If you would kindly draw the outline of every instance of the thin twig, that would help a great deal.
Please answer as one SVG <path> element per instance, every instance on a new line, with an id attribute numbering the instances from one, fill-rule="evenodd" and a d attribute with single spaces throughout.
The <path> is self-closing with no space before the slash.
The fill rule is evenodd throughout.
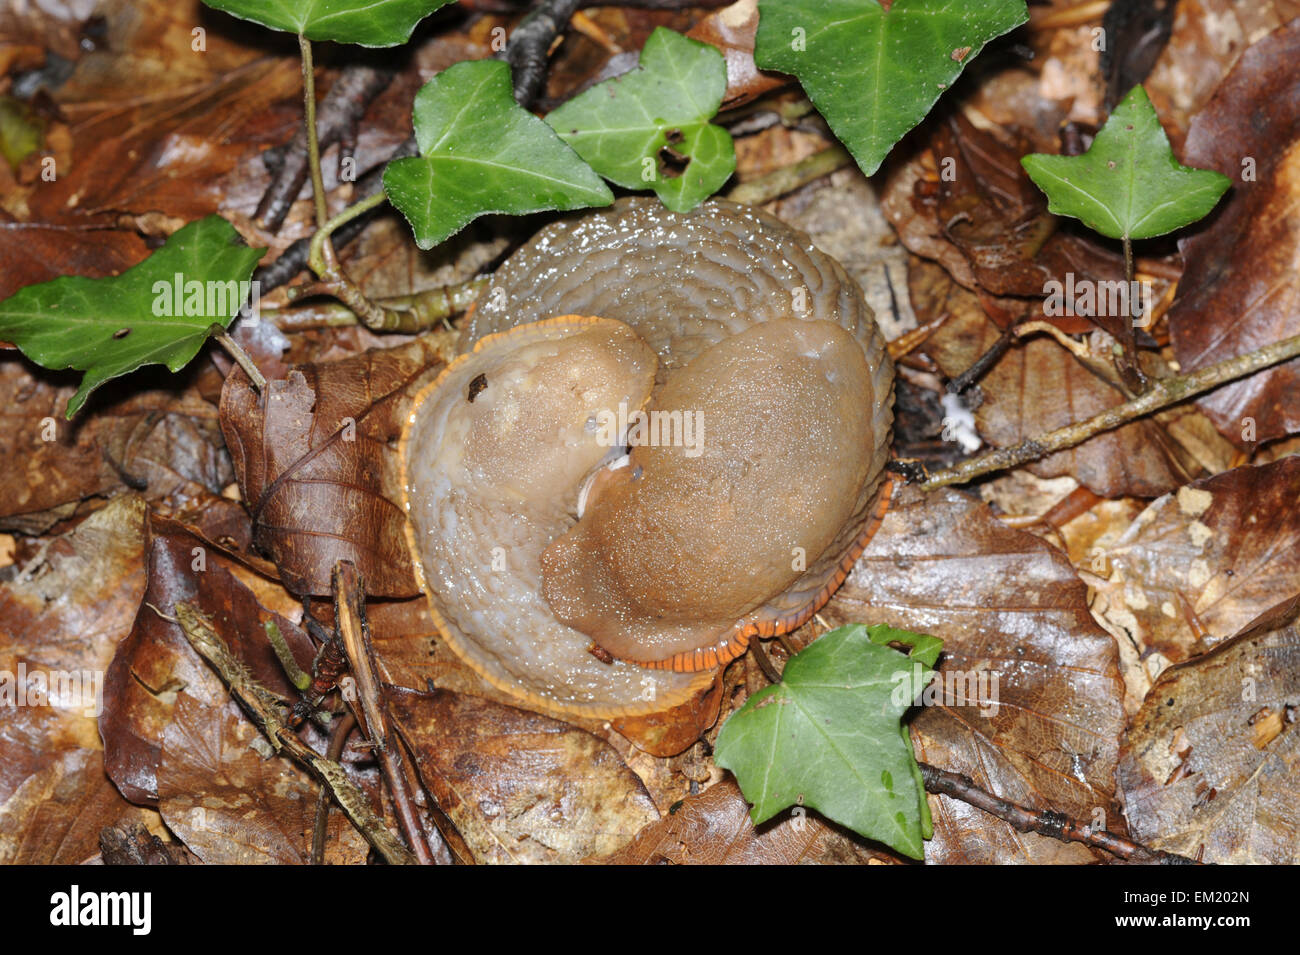
<path id="1" fill-rule="evenodd" d="M 755 205 L 773 200 L 852 163 L 852 156 L 841 145 L 834 145 L 789 166 L 783 167 L 757 179 L 738 185 L 727 194 L 727 198 L 739 203 Z"/>
<path id="2" fill-rule="evenodd" d="M 228 333 L 227 329 L 218 323 L 213 323 L 209 328 L 208 333 L 210 337 L 217 341 L 240 366 L 249 378 L 254 388 L 260 393 L 264 391 L 267 385 L 267 380 L 257 367 L 252 358 L 242 346 Z"/>
<path id="3" fill-rule="evenodd" d="M 391 864 L 411 864 L 416 861 L 409 850 L 389 831 L 382 818 L 374 812 L 364 794 L 348 778 L 342 766 L 310 749 L 289 727 L 279 713 L 282 703 L 276 695 L 253 679 L 244 664 L 233 655 L 206 615 L 183 600 L 175 605 L 176 617 L 183 632 L 195 650 L 209 662 L 276 749 L 282 750 L 317 776 L 330 791 L 351 821 L 373 847 Z"/>
<path id="4" fill-rule="evenodd" d="M 311 859 L 311 865 L 322 865 L 327 841 L 329 812 L 333 802 L 327 789 L 322 787 L 319 793 L 313 828 Z M 326 754 L 327 758 L 336 762 L 340 760 L 347 738 L 356 725 L 356 719 L 350 711 L 344 710 L 332 727 Z"/>
<path id="5" fill-rule="evenodd" d="M 1077 843 L 1106 851 L 1127 861 L 1146 864 L 1196 864 L 1194 860 L 1183 856 L 1150 848 L 1105 830 L 1095 830 L 1088 826 L 1081 826 L 1065 814 L 1056 811 L 1030 809 L 991 794 L 980 788 L 967 776 L 944 770 L 924 762 L 918 762 L 927 792 L 943 795 L 967 803 L 1004 821 L 1020 832 L 1033 832 L 1069 843 Z"/>
<path id="6" fill-rule="evenodd" d="M 1139 397 L 1080 422 L 1066 426 L 1009 448 L 1002 448 L 931 475 L 921 486 L 926 491 L 966 482 L 985 474 L 1016 467 L 1079 444 L 1098 434 L 1115 428 L 1146 415 L 1285 361 L 1300 356 L 1300 334 L 1234 358 L 1219 362 L 1189 374 L 1156 380 L 1150 389 Z"/>
<path id="7" fill-rule="evenodd" d="M 535 100 L 545 80 L 551 47 L 555 40 L 565 29 L 579 5 L 580 0 L 540 0 L 512 31 L 505 49 L 497 55 L 511 66 L 514 98 L 519 105 L 526 108 Z"/>
<path id="8" fill-rule="evenodd" d="M 338 561 L 333 570 L 333 584 L 335 595 L 336 629 L 347 654 L 351 671 L 356 682 L 356 701 L 347 699 L 363 731 L 371 741 L 389 785 L 399 822 L 420 864 L 429 865 L 451 860 L 451 854 L 436 827 L 431 830 L 425 826 L 415 803 L 400 746 L 392 743 L 382 687 L 378 675 L 365 612 L 363 585 L 354 564 L 349 561 Z"/>

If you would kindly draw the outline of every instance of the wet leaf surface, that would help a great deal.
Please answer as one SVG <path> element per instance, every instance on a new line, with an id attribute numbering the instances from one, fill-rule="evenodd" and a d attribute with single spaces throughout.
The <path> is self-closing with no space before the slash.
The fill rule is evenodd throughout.
<path id="1" fill-rule="evenodd" d="M 1182 243 L 1186 274 L 1168 318 L 1177 360 L 1190 371 L 1300 333 L 1300 273 L 1295 266 L 1300 255 L 1300 79 L 1293 68 L 1300 53 L 1300 24 L 1294 23 L 1270 35 L 1243 54 L 1208 106 L 1193 120 L 1184 153 L 1188 162 L 1220 170 L 1233 179 L 1233 190 L 1223 208 L 1201 229 Z M 1300 431 L 1300 411 L 1293 397 L 1300 386 L 1300 359 L 1219 389 L 1198 401 L 1225 437 L 1241 448 Z"/>
<path id="2" fill-rule="evenodd" d="M 643 784 L 610 746 L 583 730 L 549 718 L 479 698 L 442 691 L 422 694 L 393 690 L 391 707 L 406 739 L 412 743 L 423 780 L 472 849 L 478 862 L 572 862 L 617 850 L 659 815 Z"/>
<path id="3" fill-rule="evenodd" d="M 1300 695 L 1300 635 L 1296 622 L 1298 601 L 1291 600 L 1265 613 L 1254 625 L 1210 653 L 1167 671 L 1156 683 L 1128 733 L 1117 775 L 1133 835 L 1150 845 L 1198 858 L 1213 864 L 1296 864 L 1300 859 L 1296 834 L 1300 821 L 1297 781 L 1300 777 L 1300 734 L 1296 729 L 1296 702 Z"/>
<path id="4" fill-rule="evenodd" d="M 1094 609 L 1140 646 L 1143 654 L 1156 653 L 1176 664 L 1214 648 L 1284 597 L 1300 592 L 1300 458 L 1289 457 L 1265 466 L 1239 468 L 1188 485 L 1152 503 L 1114 544 L 1096 556 L 1107 563 L 1106 579 L 1096 585 L 1100 599 Z"/>

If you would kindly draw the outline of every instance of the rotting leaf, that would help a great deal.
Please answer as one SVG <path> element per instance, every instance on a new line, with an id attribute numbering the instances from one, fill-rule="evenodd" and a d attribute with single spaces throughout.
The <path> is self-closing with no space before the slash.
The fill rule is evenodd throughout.
<path id="1" fill-rule="evenodd" d="M 212 707 L 181 691 L 163 736 L 158 774 L 159 809 L 166 824 L 205 864 L 305 864 L 309 861 L 318 785 L 311 775 L 282 756 L 265 757 L 256 750 L 261 734 L 231 699 Z M 341 811 L 330 814 L 325 860 L 329 864 L 362 864 L 370 848 Z"/>
<path id="2" fill-rule="evenodd" d="M 103 774 L 97 719 L 103 688 L 103 674 L 119 640 L 128 630 L 146 584 L 143 556 L 145 507 L 140 497 L 124 494 L 64 535 L 50 539 L 41 553 L 0 586 L 0 694 L 17 694 L 20 673 L 28 705 L 18 705 L 14 695 L 0 705 L 0 861 L 83 863 L 97 851 L 97 827 L 127 817 L 147 819 L 131 808 Z M 52 693 L 35 694 L 38 678 Z"/>
<path id="3" fill-rule="evenodd" d="M 632 842 L 611 855 L 587 861 L 621 865 L 685 864 L 702 865 L 762 865 L 899 863 L 899 857 L 868 845 L 813 813 L 797 807 L 769 824 L 756 829 L 750 819 L 749 805 L 733 780 L 727 779 L 674 805 L 659 821 L 643 828 Z"/>
<path id="4" fill-rule="evenodd" d="M 1300 859 L 1295 833 L 1300 824 L 1300 735 L 1296 728 L 1296 702 L 1300 697 L 1300 600 L 1294 598 L 1265 612 L 1242 632 L 1209 653 L 1166 671 L 1153 687 L 1127 734 L 1117 776 L 1133 836 L 1148 845 L 1216 864 L 1296 864 Z"/>
<path id="5" fill-rule="evenodd" d="M 99 725 L 104 742 L 106 771 L 128 800 L 151 805 L 158 799 L 157 774 L 164 735 L 181 691 L 207 707 L 220 707 L 229 696 L 225 686 L 191 647 L 177 624 L 158 614 L 171 614 L 177 601 L 189 601 L 211 617 L 233 652 L 262 684 L 289 699 L 297 698 L 265 636 L 262 621 L 273 618 L 302 668 L 310 669 L 314 649 L 305 634 L 284 616 L 271 613 L 233 571 L 255 578 L 173 522 L 155 519 L 151 523 L 148 586 L 128 635 L 120 642 L 104 677 L 104 712 Z"/>
<path id="6" fill-rule="evenodd" d="M 1295 265 L 1300 254 L 1300 73 L 1294 67 L 1300 55 L 1300 22 L 1294 21 L 1252 46 L 1238 61 L 1207 107 L 1193 119 L 1184 152 L 1188 160 L 1232 175 L 1234 188 L 1229 200 L 1205 228 L 1179 243 L 1187 265 L 1168 319 L 1175 355 L 1186 372 L 1242 354 L 1300 333 L 1300 273 Z M 1259 443 L 1300 431 L 1300 359 L 1293 360 L 1218 389 L 1196 401 L 1227 439 L 1242 450 L 1253 450 Z"/>
<path id="7" fill-rule="evenodd" d="M 464 838 L 479 862 L 529 862 L 570 863 L 616 851 L 659 815 L 644 786 L 609 745 L 585 731 L 550 718 L 475 697 L 440 690 L 419 694 L 393 687 L 389 690 L 391 710 L 405 739 L 410 742 L 424 783 Z"/>
<path id="8" fill-rule="evenodd" d="M 1119 390 L 1097 377 L 1054 341 L 1035 336 L 1009 351 L 978 383 L 985 399 L 974 412 L 981 437 L 1002 448 L 1084 419 L 1125 401 Z M 1030 472 L 1045 477 L 1069 475 L 1101 496 L 1158 496 L 1187 481 L 1197 464 L 1165 431 L 1160 422 L 1147 418 L 1096 435 L 1074 448 L 1061 451 L 1028 465 Z M 948 312 L 949 318 L 924 346 L 945 374 L 952 377 L 964 372 L 999 339 L 1000 331 L 987 317 L 977 297 L 952 281 L 938 266 L 922 262 L 912 269 L 912 301 L 921 322 Z"/>
<path id="9" fill-rule="evenodd" d="M 1291 456 L 1261 467 L 1242 467 L 1189 484 L 1153 502 L 1103 555 L 1109 567 L 1107 579 L 1095 585 L 1100 598 L 1094 609 L 1117 631 L 1136 641 L 1144 655 L 1155 651 L 1176 664 L 1219 645 L 1280 600 L 1300 593 L 1300 457 Z"/>
<path id="10" fill-rule="evenodd" d="M 354 561 L 365 580 L 369 596 L 411 596 L 418 593 L 404 534 L 405 517 L 393 448 L 414 390 L 438 364 L 438 351 L 423 337 L 407 344 L 339 361 L 303 366 L 290 372 L 287 379 L 269 383 L 266 395 L 259 398 L 242 374 L 228 377 L 221 401 L 222 426 L 243 494 L 254 520 L 255 542 L 276 561 L 287 589 L 298 594 L 329 595 L 331 570 L 338 560 Z"/>

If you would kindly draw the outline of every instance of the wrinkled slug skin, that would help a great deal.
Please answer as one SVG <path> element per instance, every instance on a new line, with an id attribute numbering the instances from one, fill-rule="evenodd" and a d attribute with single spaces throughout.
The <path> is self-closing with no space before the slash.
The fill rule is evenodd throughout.
<path id="1" fill-rule="evenodd" d="M 690 458 L 683 447 L 636 447 L 630 467 L 604 475 L 594 484 L 581 522 L 557 538 L 542 558 L 545 601 L 562 621 L 585 633 L 619 659 L 685 671 L 714 666 L 741 653 L 750 635 L 783 632 L 802 623 L 839 585 L 875 525 L 892 426 L 893 368 L 878 328 L 856 282 L 804 235 L 763 212 L 715 199 L 686 214 L 671 213 L 653 199 L 623 199 L 607 210 L 551 224 L 505 262 L 465 323 L 459 347 L 464 352 L 485 336 L 559 314 L 589 314 L 623 322 L 636 330 L 660 358 L 649 409 L 698 413 L 704 422 L 702 454 Z"/>
<path id="2" fill-rule="evenodd" d="M 610 453 L 591 424 L 601 410 L 643 406 L 652 386 L 656 361 L 653 351 L 628 327 L 618 322 L 570 316 L 483 340 L 472 354 L 460 357 L 418 395 L 403 440 L 402 455 L 410 544 L 437 623 L 451 648 L 493 684 L 547 712 L 603 718 L 661 710 L 687 700 L 710 680 L 647 670 L 627 662 L 603 663 L 589 653 L 590 638 L 558 621 L 541 595 L 540 556 L 544 548 L 573 524 L 578 489 L 585 475 Z"/>

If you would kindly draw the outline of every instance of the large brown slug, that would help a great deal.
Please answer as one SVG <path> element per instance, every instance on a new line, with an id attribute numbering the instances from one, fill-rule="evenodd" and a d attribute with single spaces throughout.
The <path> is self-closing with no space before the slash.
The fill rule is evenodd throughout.
<path id="1" fill-rule="evenodd" d="M 743 652 L 752 637 L 786 632 L 807 620 L 842 581 L 878 523 L 889 489 L 882 479 L 892 424 L 893 371 L 882 337 L 856 283 L 808 238 L 765 213 L 715 200 L 687 214 L 671 213 L 654 200 L 629 199 L 598 213 L 548 226 L 504 264 L 464 325 L 459 356 L 416 400 L 402 446 L 410 545 L 438 624 L 453 650 L 494 684 L 542 709 L 567 715 L 611 717 L 663 710 L 684 701 L 709 682 L 709 670 Z"/>

